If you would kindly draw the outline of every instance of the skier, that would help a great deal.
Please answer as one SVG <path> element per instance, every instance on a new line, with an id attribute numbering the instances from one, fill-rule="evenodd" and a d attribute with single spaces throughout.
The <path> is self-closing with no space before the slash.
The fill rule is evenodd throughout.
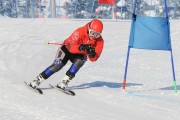
<path id="1" fill-rule="evenodd" d="M 36 77 L 36 79 L 31 82 L 29 86 L 35 89 L 46 79 L 47 79 L 56 72 L 57 72 L 63 68 L 69 60 L 73 63 L 72 64 L 68 71 L 67 71 L 65 76 L 63 77 L 62 81 L 58 83 L 56 87 L 57 87 L 64 90 L 68 85 L 69 81 L 73 79 L 78 71 L 84 64 L 87 60 L 87 58 L 92 62 L 96 61 L 100 56 L 104 45 L 104 41 L 101 35 L 103 28 L 103 24 L 100 20 L 96 19 L 93 19 L 92 21 L 88 23 L 84 26 L 77 29 L 63 42 L 63 46 L 59 47 L 58 51 L 57 52 L 56 57 L 52 65 L 51 65 Z"/>

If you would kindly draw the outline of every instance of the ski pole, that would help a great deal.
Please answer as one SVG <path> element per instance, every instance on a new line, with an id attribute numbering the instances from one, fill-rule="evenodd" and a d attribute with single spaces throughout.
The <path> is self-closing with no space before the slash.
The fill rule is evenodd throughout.
<path id="1" fill-rule="evenodd" d="M 46 44 L 50 45 L 48 44 L 56 45 L 60 45 L 61 46 L 66 44 L 55 43 L 53 42 L 46 42 Z"/>

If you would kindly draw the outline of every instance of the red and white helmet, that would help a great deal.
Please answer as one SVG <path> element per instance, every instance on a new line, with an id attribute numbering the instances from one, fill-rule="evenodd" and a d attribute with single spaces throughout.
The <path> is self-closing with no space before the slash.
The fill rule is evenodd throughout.
<path id="1" fill-rule="evenodd" d="M 95 37 L 95 38 L 99 38 L 102 32 L 103 28 L 103 23 L 99 20 L 96 19 L 92 20 L 89 24 L 89 35 Z"/>

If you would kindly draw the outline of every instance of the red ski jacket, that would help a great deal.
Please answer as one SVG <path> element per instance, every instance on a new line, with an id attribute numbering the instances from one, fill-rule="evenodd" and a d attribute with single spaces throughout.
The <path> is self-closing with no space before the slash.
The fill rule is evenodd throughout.
<path id="1" fill-rule="evenodd" d="M 104 45 L 104 41 L 101 35 L 99 38 L 98 38 L 94 40 L 90 40 L 89 38 L 88 27 L 89 23 L 84 26 L 77 29 L 64 41 L 65 44 L 67 49 L 68 49 L 70 53 L 77 54 L 82 54 L 86 56 L 88 56 L 89 60 L 93 62 L 97 60 L 100 56 Z M 94 58 L 90 58 L 87 53 L 88 52 L 82 51 L 80 51 L 79 48 L 80 44 L 91 44 L 95 49 L 96 54 Z"/>

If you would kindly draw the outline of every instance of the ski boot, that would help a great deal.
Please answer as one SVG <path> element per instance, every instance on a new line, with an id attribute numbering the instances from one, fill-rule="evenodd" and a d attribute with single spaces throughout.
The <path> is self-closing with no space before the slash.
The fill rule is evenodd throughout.
<path id="1" fill-rule="evenodd" d="M 35 89 L 44 81 L 44 78 L 40 75 L 36 77 L 36 80 L 33 80 L 30 84 L 29 86 Z"/>
<path id="2" fill-rule="evenodd" d="M 68 85 L 69 81 L 70 81 L 70 77 L 66 75 L 63 79 L 61 83 L 60 81 L 57 85 L 57 87 L 64 90 Z"/>
<path id="3" fill-rule="evenodd" d="M 57 85 L 58 88 L 65 90 L 65 89 L 68 85 L 68 84 L 70 81 L 71 80 L 76 76 L 74 75 L 69 72 L 67 72 L 62 81 L 63 82 L 59 82 Z"/>

